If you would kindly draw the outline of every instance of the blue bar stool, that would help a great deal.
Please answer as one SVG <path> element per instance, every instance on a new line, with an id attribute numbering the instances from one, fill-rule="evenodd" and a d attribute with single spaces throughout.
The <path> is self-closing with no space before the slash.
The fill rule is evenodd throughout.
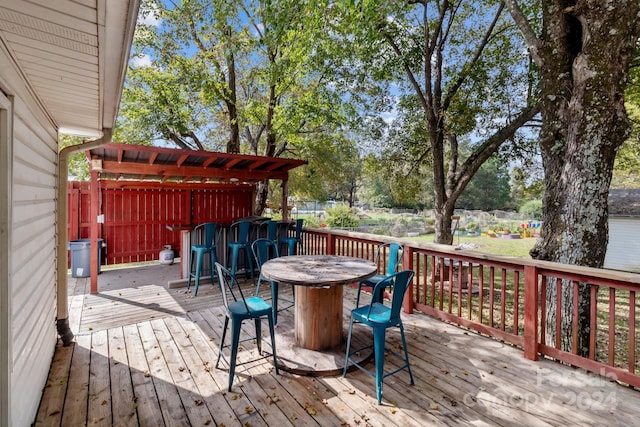
<path id="1" fill-rule="evenodd" d="M 214 266 L 217 259 L 216 252 L 217 248 L 216 229 L 217 224 L 213 222 L 208 222 L 197 225 L 192 231 L 190 235 L 191 244 L 190 263 L 190 267 L 187 290 L 189 288 L 193 277 L 195 280 L 195 289 L 194 296 L 197 296 L 203 265 L 204 256 L 209 254 L 209 267 L 212 283 L 214 283 L 214 279 L 215 271 Z M 194 267 L 194 260 L 195 262 L 195 270 Z"/>
<path id="2" fill-rule="evenodd" d="M 414 272 L 410 270 L 405 270 L 389 276 L 376 284 L 373 294 L 377 295 L 382 293 L 386 287 L 390 287 L 392 291 L 392 298 L 390 306 L 385 305 L 383 300 L 379 302 L 373 301 L 369 304 L 352 310 L 347 340 L 345 364 L 342 377 L 346 377 L 349 362 L 361 370 L 374 377 L 376 381 L 376 389 L 377 403 L 381 404 L 383 379 L 407 368 L 410 379 L 410 384 L 414 384 L 413 376 L 411 371 L 403 325 L 400 313 L 404 296 L 414 276 Z M 373 334 L 373 344 L 354 350 L 350 350 L 351 340 L 354 323 L 361 323 L 372 328 Z M 399 327 L 403 349 L 403 355 L 388 347 L 385 350 L 385 336 L 387 328 Z M 369 370 L 351 358 L 351 356 L 373 347 L 374 350 L 375 371 Z M 384 373 L 384 363 L 385 353 L 395 356 L 402 361 L 401 365 L 389 372 Z"/>
<path id="3" fill-rule="evenodd" d="M 226 313 L 216 364 L 216 368 L 220 370 L 220 359 L 224 358 L 229 363 L 229 372 L 228 391 L 231 393 L 236 365 L 252 362 L 248 361 L 237 363 L 237 358 L 239 343 L 246 341 L 255 342 L 259 353 L 262 357 L 262 345 L 261 320 L 266 318 L 269 325 L 273 362 L 276 374 L 279 374 L 276 356 L 276 348 L 272 307 L 259 296 L 245 297 L 240 286 L 230 272 L 220 264 L 216 263 L 219 284 Z M 255 329 L 255 336 L 240 340 L 242 321 L 254 319 Z M 231 323 L 231 344 L 225 344 L 225 340 L 229 323 Z M 230 358 L 227 360 L 223 352 L 225 347 L 230 347 Z"/>
<path id="4" fill-rule="evenodd" d="M 279 285 L 277 281 L 269 280 L 265 279 L 262 275 L 262 265 L 270 259 L 279 257 L 278 249 L 275 241 L 267 238 L 259 238 L 254 241 L 251 246 L 253 254 L 260 272 L 257 284 L 256 295 L 258 294 L 262 281 L 268 281 L 271 286 L 271 302 L 273 310 L 273 315 L 274 325 L 277 324 L 277 312 L 290 308 L 294 306 L 294 300 L 279 297 Z M 287 303 L 284 307 L 278 307 L 278 302 L 280 298 Z M 292 294 L 295 294 L 295 286 L 292 284 Z"/>
<path id="5" fill-rule="evenodd" d="M 280 245 L 287 245 L 287 255 L 295 255 L 297 252 L 296 247 L 300 247 L 300 254 L 303 254 L 302 239 L 303 219 L 298 219 L 295 221 L 294 236 L 285 236 L 280 239 Z"/>
<path id="6" fill-rule="evenodd" d="M 248 277 L 249 273 L 253 284 L 254 280 L 254 269 L 252 259 L 250 233 L 252 226 L 252 221 L 246 220 L 240 220 L 232 224 L 229 231 L 229 239 L 227 245 L 227 259 L 230 266 L 230 273 L 236 280 L 237 278 L 238 260 L 241 252 L 244 251 L 244 262 L 245 276 Z"/>
<path id="7" fill-rule="evenodd" d="M 399 243 L 390 242 L 381 244 L 377 247 L 374 262 L 379 267 L 384 257 L 386 257 L 387 261 L 385 270 L 385 274 L 377 274 L 358 283 L 358 286 L 356 302 L 356 308 L 358 308 L 362 289 L 362 286 L 374 288 L 376 284 L 384 279 L 388 276 L 397 272 L 402 263 L 402 259 L 404 252 L 403 246 Z M 373 294 L 372 297 L 375 302 L 381 302 L 383 298 L 383 294 L 377 295 Z M 384 292 L 383 288 L 380 292 Z"/>

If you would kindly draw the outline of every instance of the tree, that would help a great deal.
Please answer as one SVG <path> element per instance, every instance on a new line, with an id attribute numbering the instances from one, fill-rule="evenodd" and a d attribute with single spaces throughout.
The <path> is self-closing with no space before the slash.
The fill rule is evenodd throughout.
<path id="1" fill-rule="evenodd" d="M 374 154 L 370 153 L 363 158 L 363 169 L 360 177 L 361 181 L 358 191 L 358 199 L 362 202 L 369 204 L 373 208 L 390 208 L 394 206 L 390 182 L 388 178 L 381 172 L 384 170 L 380 161 Z"/>
<path id="2" fill-rule="evenodd" d="M 506 0 L 510 13 L 525 37 L 531 56 L 540 70 L 542 127 L 540 133 L 540 143 L 545 174 L 545 192 L 543 202 L 544 233 L 531 253 L 534 258 L 584 266 L 602 267 L 608 239 L 607 216 L 607 199 L 616 153 L 631 131 L 624 103 L 624 94 L 629 75 L 629 66 L 635 55 L 640 34 L 640 3 L 636 0 L 600 1 L 580 0 L 541 0 L 540 9 L 542 26 L 537 35 L 535 30 L 540 19 L 526 1 Z M 562 289 L 563 318 L 560 332 L 555 330 L 556 286 L 547 286 L 547 339 L 561 335 L 562 349 L 586 356 L 588 350 L 590 294 L 588 285 L 579 284 L 578 307 L 580 336 L 577 348 L 572 348 L 571 337 L 573 287 L 566 284 Z"/>
<path id="3" fill-rule="evenodd" d="M 339 131 L 331 134 L 308 135 L 306 143 L 299 146 L 299 154 L 308 159 L 308 167 L 304 169 L 300 168 L 291 171 L 291 192 L 305 198 L 316 200 L 323 202 L 329 199 L 348 202 L 349 206 L 353 206 L 355 199 L 355 191 L 357 187 L 357 183 L 361 170 L 361 163 L 357 148 L 352 140 Z"/>
<path id="4" fill-rule="evenodd" d="M 135 49 L 121 108 L 120 133 L 132 141 L 168 140 L 184 149 L 219 149 L 224 146 L 229 153 L 242 152 L 267 156 L 301 156 L 307 143 L 314 146 L 316 140 L 324 140 L 326 144 L 343 145 L 343 141 L 334 141 L 325 136 L 336 134 L 345 124 L 350 108 L 343 108 L 344 98 L 330 82 L 332 63 L 322 46 L 325 36 L 325 7 L 315 1 L 289 0 L 185 0 L 177 3 L 154 0 L 145 0 L 141 15 L 156 17 L 152 24 L 140 25 L 136 37 Z M 266 182 L 259 185 L 256 192 L 256 214 L 261 214 L 266 204 L 269 186 Z"/>
<path id="5" fill-rule="evenodd" d="M 611 188 L 625 189 L 640 188 L 640 68 L 638 62 L 631 69 L 631 78 L 626 91 L 625 103 L 629 117 L 632 123 L 632 134 L 623 144 L 617 154 L 613 172 Z"/>
<path id="6" fill-rule="evenodd" d="M 496 157 L 492 157 L 481 166 L 472 179 L 459 198 L 456 208 L 483 210 L 487 211 L 497 209 L 504 209 L 509 206 L 510 198 L 509 174 L 507 168 L 502 160 Z"/>
<path id="7" fill-rule="evenodd" d="M 396 148 L 412 155 L 411 166 L 404 173 L 413 173 L 426 163 L 430 165 L 433 182 L 434 203 L 436 212 L 435 241 L 439 243 L 452 243 L 451 218 L 456 202 L 476 172 L 502 145 L 516 135 L 517 130 L 537 114 L 538 107 L 527 99 L 529 78 L 527 57 L 515 54 L 522 42 L 517 30 L 503 15 L 504 4 L 499 1 L 484 0 L 480 8 L 477 1 L 424 1 L 379 1 L 361 2 L 346 11 L 352 24 L 349 28 L 356 37 L 351 49 L 356 53 L 359 67 L 371 79 L 392 84 L 400 101 L 392 105 L 404 112 L 407 121 L 414 125 L 404 128 L 403 138 L 393 140 Z M 479 131 L 467 157 L 463 157 L 459 149 L 459 138 Z M 388 90 L 379 102 L 389 104 Z"/>

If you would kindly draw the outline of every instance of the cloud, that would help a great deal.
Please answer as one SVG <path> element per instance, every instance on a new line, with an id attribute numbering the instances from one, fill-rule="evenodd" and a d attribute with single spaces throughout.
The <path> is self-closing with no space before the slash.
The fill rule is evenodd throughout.
<path id="1" fill-rule="evenodd" d="M 158 17 L 158 9 L 151 3 L 145 5 L 143 4 L 140 9 L 137 20 L 137 23 L 156 27 L 160 25 L 160 20 Z"/>
<path id="2" fill-rule="evenodd" d="M 141 55 L 132 57 L 131 60 L 131 66 L 136 67 L 150 67 L 152 64 L 151 58 L 150 56 L 145 54 L 146 55 Z"/>

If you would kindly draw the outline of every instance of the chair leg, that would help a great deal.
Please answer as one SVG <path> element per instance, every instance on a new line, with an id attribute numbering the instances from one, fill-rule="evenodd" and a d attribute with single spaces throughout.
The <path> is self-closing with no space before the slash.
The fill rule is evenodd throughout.
<path id="1" fill-rule="evenodd" d="M 343 370 L 343 377 L 346 377 L 348 367 L 349 363 L 349 359 L 350 345 L 352 333 L 353 325 L 353 318 L 351 318 L 348 332 L 348 336 L 347 340 L 346 349 L 345 364 Z"/>
<path id="2" fill-rule="evenodd" d="M 203 254 L 200 252 L 197 253 L 196 261 L 195 282 L 195 287 L 194 296 L 197 296 L 199 285 L 200 278 L 202 265 L 203 258 Z"/>
<path id="3" fill-rule="evenodd" d="M 245 273 L 249 272 L 250 274 L 251 279 L 252 283 L 255 283 L 254 276 L 254 271 L 251 252 L 250 253 L 250 249 L 248 246 L 244 248 L 245 250 L 246 255 L 245 260 Z M 246 273 L 245 276 L 247 276 Z"/>
<path id="4" fill-rule="evenodd" d="M 410 366 L 408 353 L 406 341 L 404 332 L 403 323 L 401 322 L 400 321 L 399 325 L 401 336 L 403 347 L 404 349 L 405 361 L 410 378 L 410 384 L 412 385 L 414 384 L 414 380 Z"/>
<path id="5" fill-rule="evenodd" d="M 195 260 L 194 256 L 194 252 L 192 250 L 190 257 L 190 262 L 188 280 L 188 284 L 187 289 L 191 288 L 190 287 L 191 281 L 193 274 L 193 265 Z"/>
<path id="6" fill-rule="evenodd" d="M 271 341 L 272 349 L 273 361 L 276 374 L 280 375 L 279 374 L 279 371 L 277 363 L 276 352 L 276 346 L 274 329 L 274 325 L 275 321 L 274 320 L 271 316 L 267 316 L 268 318 L 269 326 Z"/>
<path id="7" fill-rule="evenodd" d="M 254 321 L 255 325 L 256 337 L 256 343 L 258 351 L 259 354 L 262 355 L 262 345 L 261 324 L 261 318 L 255 318 Z"/>
<path id="8" fill-rule="evenodd" d="M 358 285 L 357 294 L 355 308 L 358 308 L 359 306 L 359 302 L 362 288 L 363 284 L 362 282 L 358 282 Z"/>
<path id="9" fill-rule="evenodd" d="M 373 327 L 374 337 L 374 353 L 375 363 L 376 393 L 378 404 L 381 403 L 384 372 L 384 363 L 385 341 L 385 336 L 386 328 L 379 328 Z"/>
<path id="10" fill-rule="evenodd" d="M 235 247 L 233 248 L 229 248 L 228 253 L 227 259 L 231 261 L 230 272 L 231 276 L 235 278 L 236 278 L 237 264 L 238 251 Z"/>
<path id="11" fill-rule="evenodd" d="M 273 282 L 272 280 L 271 285 L 272 309 L 274 326 L 277 323 L 278 301 L 278 282 Z"/>
<path id="12" fill-rule="evenodd" d="M 223 331 L 221 339 L 219 346 L 219 351 L 218 356 L 215 367 L 218 369 L 219 367 L 219 362 L 222 355 L 225 340 L 229 321 L 229 318 L 225 316 Z"/>
<path id="13" fill-rule="evenodd" d="M 235 370 L 237 362 L 237 355 L 242 321 L 237 321 L 232 318 L 232 333 L 231 354 L 229 362 L 230 366 L 229 377 L 228 391 L 231 392 Z"/>
<path id="14" fill-rule="evenodd" d="M 210 269 L 212 285 L 213 283 L 215 286 L 215 277 L 216 273 L 215 268 L 215 264 L 217 260 L 217 257 L 215 252 L 215 248 L 210 251 Z"/>

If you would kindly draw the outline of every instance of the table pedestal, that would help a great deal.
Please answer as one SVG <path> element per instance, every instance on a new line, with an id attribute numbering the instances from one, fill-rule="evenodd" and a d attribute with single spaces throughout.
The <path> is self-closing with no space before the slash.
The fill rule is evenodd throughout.
<path id="1" fill-rule="evenodd" d="M 295 286 L 295 339 L 300 347 L 312 350 L 323 350 L 332 348 L 340 345 L 343 339 L 343 286 L 335 286 L 324 288 L 317 288 L 302 286 Z"/>
<path id="2" fill-rule="evenodd" d="M 314 376 L 330 376 L 341 375 L 345 364 L 346 346 L 346 334 L 350 319 L 350 309 L 345 307 L 342 320 L 339 324 L 341 337 L 345 337 L 336 346 L 319 350 L 315 350 L 304 348 L 299 345 L 295 335 L 294 316 L 294 309 L 285 310 L 278 313 L 278 322 L 275 328 L 275 335 L 277 347 L 277 362 L 280 369 L 299 375 Z M 373 340 L 371 328 L 360 324 L 355 324 L 352 336 L 352 349 L 359 348 L 372 344 Z M 373 349 L 371 348 L 352 355 L 352 359 L 361 364 L 367 363 L 373 356 Z M 268 340 L 267 329 L 263 327 L 263 337 Z M 357 368 L 350 363 L 347 370 L 351 371 Z"/>

